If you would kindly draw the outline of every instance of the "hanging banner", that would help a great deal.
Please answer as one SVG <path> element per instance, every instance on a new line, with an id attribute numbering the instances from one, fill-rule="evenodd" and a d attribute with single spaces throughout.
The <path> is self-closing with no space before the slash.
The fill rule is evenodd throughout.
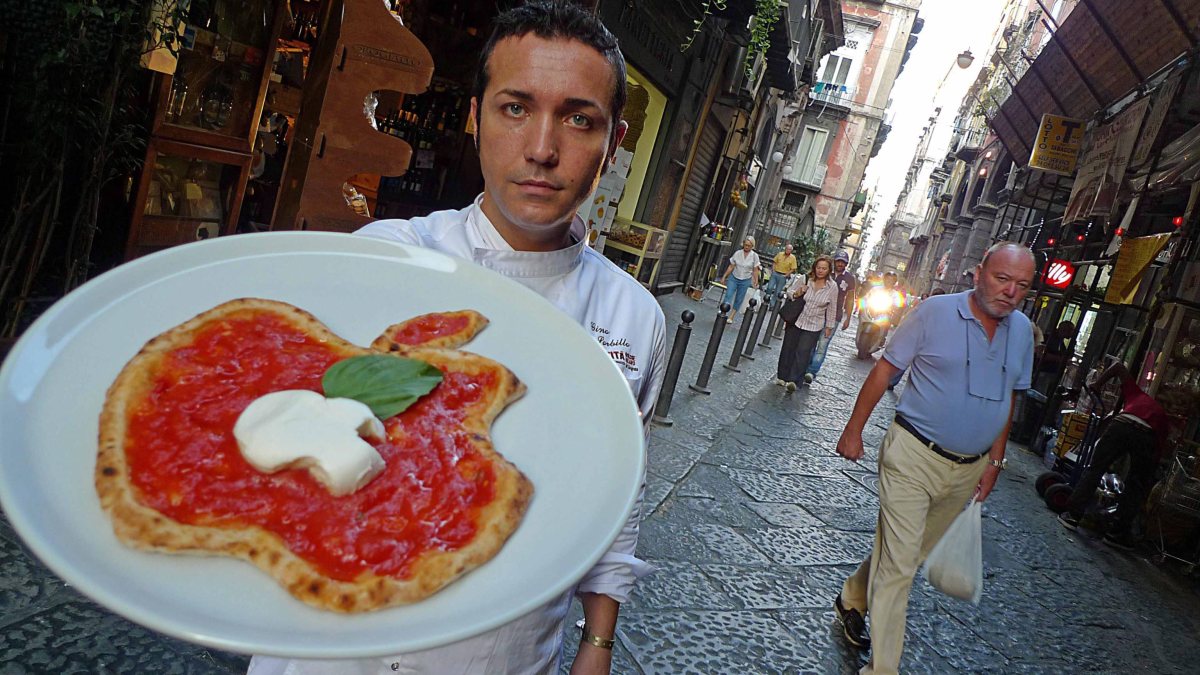
<path id="1" fill-rule="evenodd" d="M 1123 241 L 1107 287 L 1105 302 L 1116 304 L 1130 304 L 1133 300 L 1143 275 L 1149 265 L 1168 242 L 1172 235 L 1167 233 L 1146 237 L 1130 238 Z"/>
<path id="2" fill-rule="evenodd" d="M 1107 217 L 1112 210 L 1146 111 L 1149 106 L 1149 98 L 1143 98 L 1129 106 L 1106 125 L 1093 129 L 1082 157 L 1063 219 L 1063 224 L 1068 225 L 1095 217 Z"/>
<path id="3" fill-rule="evenodd" d="M 1135 167 L 1141 166 L 1149 159 L 1153 146 L 1177 91 L 1182 78 L 1179 72 L 1163 81 L 1151 97 L 1151 107 L 1130 160 L 1130 166 Z"/>
<path id="4" fill-rule="evenodd" d="M 1030 167 L 1061 175 L 1068 176 L 1074 173 L 1083 139 L 1086 121 L 1044 113 L 1028 164 Z"/>

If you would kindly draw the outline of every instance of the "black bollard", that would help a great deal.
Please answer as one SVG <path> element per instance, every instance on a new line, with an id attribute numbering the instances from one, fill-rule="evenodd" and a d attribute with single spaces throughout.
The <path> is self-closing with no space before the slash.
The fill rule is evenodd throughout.
<path id="1" fill-rule="evenodd" d="M 775 328 L 772 332 L 772 337 L 782 340 L 784 336 L 786 322 L 780 318 L 776 322 Z M 781 296 L 780 311 L 784 302 L 786 302 L 786 291 Z"/>
<path id="2" fill-rule="evenodd" d="M 695 383 L 689 385 L 689 388 L 700 393 L 707 394 L 712 393 L 707 387 L 716 355 L 731 307 L 728 303 L 722 303 L 719 307 L 719 312 L 715 321 L 708 345 Z"/>
<path id="3" fill-rule="evenodd" d="M 695 318 L 694 313 L 689 310 L 684 310 L 681 315 L 681 322 L 677 330 L 662 386 L 652 419 L 653 423 L 665 426 L 670 426 L 674 423 L 668 416 L 673 397 L 686 349 L 691 333 L 691 324 Z"/>
<path id="4" fill-rule="evenodd" d="M 754 318 L 756 300 L 750 299 L 734 343 L 729 363 L 724 365 L 725 368 L 734 372 L 741 372 L 737 366 Z"/>
<path id="5" fill-rule="evenodd" d="M 761 330 L 766 317 L 770 312 L 769 298 L 768 302 L 764 304 L 755 320 L 754 324 L 746 343 L 742 357 L 750 360 L 754 360 L 753 354 L 760 330 Z"/>
<path id="6" fill-rule="evenodd" d="M 785 292 L 781 291 L 776 298 L 773 299 L 773 305 L 771 317 L 767 324 L 767 328 L 760 344 L 763 348 L 770 348 L 770 342 L 773 337 L 776 337 L 775 333 L 779 319 L 779 313 L 785 301 Z"/>

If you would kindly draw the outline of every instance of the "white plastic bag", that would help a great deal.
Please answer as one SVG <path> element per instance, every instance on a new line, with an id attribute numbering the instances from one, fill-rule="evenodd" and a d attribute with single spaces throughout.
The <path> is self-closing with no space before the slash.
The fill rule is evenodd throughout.
<path id="1" fill-rule="evenodd" d="M 756 304 L 756 312 L 762 308 L 762 294 L 760 288 L 750 288 L 747 292 L 740 308 L 739 307 L 739 312 L 744 313 L 748 307 L 751 299 L 755 300 Z"/>
<path id="2" fill-rule="evenodd" d="M 979 604 L 983 586 L 982 566 L 981 517 L 981 503 L 973 499 L 965 510 L 955 519 L 942 538 L 931 551 L 924 565 L 923 572 L 930 584 L 947 595 Z"/>

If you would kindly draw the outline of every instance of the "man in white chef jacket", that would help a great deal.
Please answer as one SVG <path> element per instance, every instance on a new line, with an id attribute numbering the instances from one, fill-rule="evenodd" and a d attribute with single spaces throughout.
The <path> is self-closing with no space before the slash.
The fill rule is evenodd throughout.
<path id="1" fill-rule="evenodd" d="M 655 300 L 637 281 L 586 245 L 585 227 L 575 212 L 594 190 L 606 162 L 611 161 L 628 126 L 620 119 L 625 100 L 625 65 L 616 40 L 594 15 L 567 3 L 531 2 L 501 14 L 481 57 L 471 108 L 486 191 L 466 208 L 409 220 L 382 220 L 364 227 L 359 234 L 423 246 L 473 261 L 530 287 L 589 330 L 623 371 L 648 426 L 666 366 L 665 319 Z M 559 670 L 570 591 L 522 618 L 474 638 L 423 652 L 352 661 L 290 660 L 255 656 L 248 671 L 253 675 L 352 675 L 370 673 L 487 673 L 551 673 Z M 641 498 L 611 548 L 573 590 L 582 601 L 586 623 L 572 674 L 610 673 L 619 605 L 629 598 L 635 580 L 650 568 L 634 556 L 641 512 Z"/>

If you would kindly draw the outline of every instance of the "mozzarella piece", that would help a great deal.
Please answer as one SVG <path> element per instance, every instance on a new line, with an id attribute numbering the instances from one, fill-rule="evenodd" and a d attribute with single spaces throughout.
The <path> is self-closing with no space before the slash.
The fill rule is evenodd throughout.
<path id="1" fill-rule="evenodd" d="M 386 466 L 382 457 L 363 437 L 382 441 L 386 435 L 383 425 L 372 413 L 369 407 L 359 401 L 343 398 L 328 399 L 316 392 L 305 390 L 287 390 L 267 394 L 255 400 L 242 412 L 234 426 L 234 435 L 242 454 L 249 463 L 262 472 L 272 473 L 289 468 L 304 468 L 335 496 L 347 495 L 366 485 Z"/>

